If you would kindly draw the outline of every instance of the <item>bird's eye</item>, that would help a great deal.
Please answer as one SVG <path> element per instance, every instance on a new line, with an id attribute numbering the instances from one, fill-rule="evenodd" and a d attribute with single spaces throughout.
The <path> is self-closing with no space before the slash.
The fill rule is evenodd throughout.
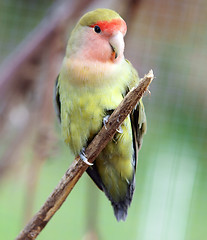
<path id="1" fill-rule="evenodd" d="M 101 31 L 100 27 L 96 25 L 94 28 L 94 30 L 96 33 L 100 33 Z"/>

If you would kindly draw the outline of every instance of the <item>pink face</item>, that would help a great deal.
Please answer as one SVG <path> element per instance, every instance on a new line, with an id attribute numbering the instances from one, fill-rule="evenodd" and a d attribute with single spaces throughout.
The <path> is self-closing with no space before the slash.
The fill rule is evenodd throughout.
<path id="1" fill-rule="evenodd" d="M 100 21 L 95 24 L 94 24 L 89 27 L 95 28 L 93 27 L 98 26 L 101 30 L 101 31 L 105 33 L 105 34 L 112 35 L 116 32 L 119 31 L 123 34 L 123 36 L 126 34 L 127 28 L 125 21 L 119 18 L 115 19 L 114 19 L 109 22 L 107 21 Z"/>
<path id="2" fill-rule="evenodd" d="M 121 18 L 117 18 L 110 21 L 100 21 L 95 24 L 91 25 L 90 28 L 85 36 L 84 46 L 82 50 L 83 50 L 82 53 L 84 58 L 90 60 L 104 62 L 118 62 L 122 57 L 123 59 L 124 46 L 124 42 L 123 38 L 126 33 L 127 29 L 126 23 Z"/>

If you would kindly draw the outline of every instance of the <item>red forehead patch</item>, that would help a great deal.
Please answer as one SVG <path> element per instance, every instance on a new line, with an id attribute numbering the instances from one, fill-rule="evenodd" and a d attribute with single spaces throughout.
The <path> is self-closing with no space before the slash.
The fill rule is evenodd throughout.
<path id="1" fill-rule="evenodd" d="M 126 34 L 127 26 L 124 20 L 119 18 L 115 19 L 114 19 L 110 21 L 98 21 L 97 23 L 90 26 L 91 27 L 99 26 L 101 30 L 102 31 L 106 32 L 111 33 L 114 31 L 121 31 L 124 36 Z"/>

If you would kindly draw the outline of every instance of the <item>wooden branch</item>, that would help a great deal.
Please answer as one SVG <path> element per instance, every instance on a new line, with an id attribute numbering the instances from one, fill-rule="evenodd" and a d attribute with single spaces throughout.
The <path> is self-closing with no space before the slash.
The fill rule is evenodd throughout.
<path id="1" fill-rule="evenodd" d="M 41 208 L 28 224 L 17 237 L 16 240 L 28 240 L 35 239 L 42 230 L 44 228 L 51 218 L 60 207 L 63 203 L 77 182 L 84 172 L 89 166 L 83 162 L 78 156 L 73 162 L 62 178 L 60 182 Z M 154 77 L 152 70 L 140 81 L 138 86 L 130 91 L 115 110 L 110 117 L 106 125 L 100 131 L 95 137 L 85 151 L 86 156 L 89 162 L 93 162 L 111 139 L 120 125 L 131 112 L 143 95 L 147 89 Z"/>

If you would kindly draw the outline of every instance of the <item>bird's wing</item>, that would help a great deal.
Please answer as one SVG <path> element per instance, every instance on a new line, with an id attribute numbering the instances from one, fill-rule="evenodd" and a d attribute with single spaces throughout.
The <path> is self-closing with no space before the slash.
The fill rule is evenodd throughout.
<path id="1" fill-rule="evenodd" d="M 56 114 L 60 122 L 61 122 L 61 105 L 59 89 L 59 83 L 58 83 L 60 76 L 59 74 L 58 76 L 55 83 L 53 96 L 53 100 Z M 102 188 L 102 182 L 99 175 L 95 165 L 94 165 L 92 166 L 91 166 L 86 170 L 89 175 L 100 189 L 100 190 L 104 190 Z M 91 142 L 89 141 L 88 141 L 87 145 Z"/>
<path id="2" fill-rule="evenodd" d="M 140 101 L 136 107 L 132 112 L 130 116 L 131 117 L 131 121 L 133 136 L 133 142 L 135 158 L 134 160 L 135 170 L 138 159 L 138 151 L 141 147 L 143 139 L 143 135 L 146 133 L 147 125 L 145 113 L 144 108 L 144 106 L 141 99 Z"/>
<path id="3" fill-rule="evenodd" d="M 60 122 L 61 122 L 61 104 L 60 100 L 59 87 L 58 80 L 59 82 L 59 74 L 58 76 L 55 83 L 53 97 L 54 106 L 56 114 L 57 115 Z"/>

